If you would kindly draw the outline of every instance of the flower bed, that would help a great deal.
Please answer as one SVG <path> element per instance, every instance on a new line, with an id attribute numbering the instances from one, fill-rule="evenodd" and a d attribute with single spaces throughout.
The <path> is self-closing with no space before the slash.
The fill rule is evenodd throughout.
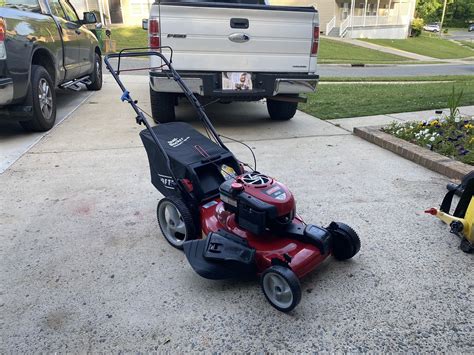
<path id="1" fill-rule="evenodd" d="M 449 115 L 438 115 L 428 120 L 416 122 L 405 122 L 407 123 L 394 122 L 382 130 L 385 132 L 391 134 L 397 137 L 460 161 L 467 164 L 474 165 L 474 117 L 462 116 L 458 111 L 454 114 Z"/>

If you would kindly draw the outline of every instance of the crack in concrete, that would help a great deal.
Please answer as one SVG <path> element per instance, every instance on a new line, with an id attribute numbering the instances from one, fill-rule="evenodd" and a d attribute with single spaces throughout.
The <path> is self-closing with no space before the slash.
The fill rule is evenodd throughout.
<path id="1" fill-rule="evenodd" d="M 24 155 L 30 155 L 53 154 L 69 153 L 90 152 L 98 151 L 119 150 L 134 149 L 143 148 L 143 145 L 136 145 L 138 146 L 119 147 L 115 147 L 101 148 L 72 150 L 50 151 L 29 151 Z M 245 140 L 240 140 L 243 142 L 250 143 L 255 142 L 274 141 L 294 139 L 302 139 L 311 138 L 326 137 L 353 136 L 352 131 L 351 134 L 343 133 L 339 134 L 317 135 L 306 136 L 296 137 L 289 137 L 261 139 Z M 226 144 L 240 144 L 237 142 L 223 141 Z M 337 127 L 343 130 L 346 130 L 341 127 Z"/>

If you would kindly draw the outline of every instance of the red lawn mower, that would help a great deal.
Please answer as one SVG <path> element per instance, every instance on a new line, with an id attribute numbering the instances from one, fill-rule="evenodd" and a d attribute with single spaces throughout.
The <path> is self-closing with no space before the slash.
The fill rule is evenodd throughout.
<path id="1" fill-rule="evenodd" d="M 171 65 L 173 51 L 167 47 L 171 54 L 169 61 L 161 52 L 122 52 L 105 56 L 105 64 L 123 92 L 121 100 L 129 103 L 137 114 L 136 121 L 147 128 L 139 133 L 149 158 L 152 184 L 165 196 L 159 202 L 157 208 L 157 218 L 163 236 L 174 247 L 183 250 L 191 266 L 200 276 L 210 279 L 246 278 L 259 276 L 263 293 L 272 306 L 283 312 L 291 311 L 301 300 L 301 289 L 299 279 L 309 273 L 332 254 L 337 260 L 351 259 L 360 250 L 360 241 L 356 232 L 345 223 L 333 222 L 324 227 L 305 223 L 297 213 L 294 197 L 287 187 L 275 179 L 250 168 L 238 160 L 225 145 L 213 126 L 200 103 Z M 160 69 L 169 74 L 170 80 L 174 80 L 195 109 L 205 129 L 207 138 L 187 123 L 179 122 L 164 123 L 151 127 L 140 109 L 120 80 L 120 60 L 124 57 L 138 57 L 142 56 L 159 56 L 162 62 Z M 112 69 L 110 58 L 118 58 L 118 69 Z"/>

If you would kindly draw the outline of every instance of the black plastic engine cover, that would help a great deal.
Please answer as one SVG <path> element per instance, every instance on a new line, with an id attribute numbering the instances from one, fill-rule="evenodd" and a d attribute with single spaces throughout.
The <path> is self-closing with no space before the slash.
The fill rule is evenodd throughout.
<path id="1" fill-rule="evenodd" d="M 249 247 L 246 241 L 239 237 L 221 230 L 217 232 L 210 233 L 206 239 L 189 241 L 183 244 L 185 254 L 192 268 L 201 276 L 208 279 L 213 279 L 246 278 L 255 275 L 256 269 L 254 257 L 255 257 L 255 249 Z"/>
<path id="2" fill-rule="evenodd" d="M 301 224 L 293 223 L 287 227 L 287 229 L 281 232 L 281 235 L 313 245 L 320 249 L 322 255 L 328 254 L 331 250 L 331 246 L 332 236 L 330 232 L 324 228 L 315 225 L 309 224 L 305 226 Z"/>
<path id="3" fill-rule="evenodd" d="M 225 209 L 236 214 L 236 220 L 240 227 L 257 235 L 262 234 L 270 224 L 270 221 L 274 220 L 277 216 L 277 208 L 273 205 L 260 200 L 244 191 L 235 193 L 231 187 L 233 180 L 227 180 L 221 184 L 219 189 L 222 201 L 224 202 Z"/>

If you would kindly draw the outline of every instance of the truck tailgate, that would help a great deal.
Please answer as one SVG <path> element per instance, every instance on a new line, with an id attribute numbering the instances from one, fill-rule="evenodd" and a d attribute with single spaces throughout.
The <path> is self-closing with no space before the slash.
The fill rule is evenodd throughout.
<path id="1" fill-rule="evenodd" d="M 310 72 L 310 55 L 313 31 L 313 26 L 317 25 L 318 15 L 313 8 L 295 8 L 256 6 L 252 7 L 240 6 L 225 6 L 220 7 L 215 4 L 208 5 L 201 3 L 196 4 L 160 3 L 160 29 L 162 46 L 171 46 L 174 52 L 173 63 L 177 70 L 212 71 L 285 72 Z M 248 28 L 231 28 L 231 19 L 242 27 L 242 21 L 248 20 Z"/>

